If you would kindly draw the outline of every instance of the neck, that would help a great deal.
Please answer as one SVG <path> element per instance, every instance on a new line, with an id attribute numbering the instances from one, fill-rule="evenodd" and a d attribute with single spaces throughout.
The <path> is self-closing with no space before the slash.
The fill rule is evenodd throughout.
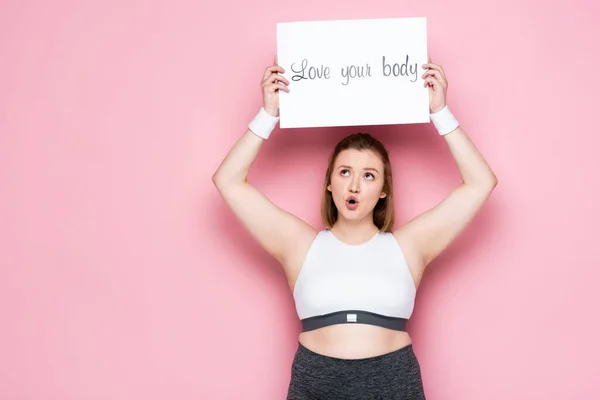
<path id="1" fill-rule="evenodd" d="M 360 220 L 348 220 L 339 215 L 337 220 L 331 229 L 332 232 L 337 236 L 351 242 L 362 242 L 367 240 L 374 236 L 379 230 L 373 222 L 373 216 L 371 214 Z"/>

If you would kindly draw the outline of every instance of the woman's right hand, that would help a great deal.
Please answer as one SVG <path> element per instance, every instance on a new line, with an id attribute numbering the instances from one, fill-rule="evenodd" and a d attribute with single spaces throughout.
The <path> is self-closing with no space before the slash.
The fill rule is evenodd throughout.
<path id="1" fill-rule="evenodd" d="M 283 90 L 289 93 L 289 88 L 286 86 L 289 85 L 289 81 L 284 77 L 278 74 L 286 71 L 282 67 L 278 66 L 277 59 L 277 55 L 274 56 L 274 65 L 267 67 L 265 71 L 261 85 L 262 86 L 263 100 L 263 107 L 268 113 L 275 117 L 279 117 L 279 90 Z"/>

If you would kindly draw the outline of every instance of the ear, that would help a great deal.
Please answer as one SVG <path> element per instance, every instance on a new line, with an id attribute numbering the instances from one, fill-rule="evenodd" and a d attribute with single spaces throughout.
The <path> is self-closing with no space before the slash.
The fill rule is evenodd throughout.
<path id="1" fill-rule="evenodd" d="M 384 194 L 383 191 L 380 196 L 380 198 L 385 198 L 387 196 L 385 192 Z"/>
<path id="2" fill-rule="evenodd" d="M 331 192 L 331 185 L 328 185 L 327 188 L 327 190 Z"/>

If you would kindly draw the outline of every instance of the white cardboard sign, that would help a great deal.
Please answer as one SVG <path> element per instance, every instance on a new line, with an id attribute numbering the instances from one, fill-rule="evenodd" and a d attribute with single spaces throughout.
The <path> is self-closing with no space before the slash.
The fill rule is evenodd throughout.
<path id="1" fill-rule="evenodd" d="M 279 91 L 281 128 L 379 125 L 386 124 L 429 123 L 429 94 L 421 76 L 425 71 L 421 66 L 427 62 L 426 18 L 418 18 L 407 18 L 290 22 L 277 24 L 277 48 L 278 64 L 285 69 L 284 77 L 288 79 L 290 93 Z"/>

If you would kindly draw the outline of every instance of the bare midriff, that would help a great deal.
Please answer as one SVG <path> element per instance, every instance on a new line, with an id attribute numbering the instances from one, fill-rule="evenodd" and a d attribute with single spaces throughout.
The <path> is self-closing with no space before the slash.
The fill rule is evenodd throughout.
<path id="1" fill-rule="evenodd" d="M 393 330 L 373 325 L 363 324 L 338 324 L 316 329 L 311 331 L 301 332 L 299 336 L 299 341 L 303 346 L 316 353 L 330 357 L 346 359 L 356 359 L 372 357 L 392 352 L 408 345 L 412 343 L 411 337 L 407 332 Z"/>

